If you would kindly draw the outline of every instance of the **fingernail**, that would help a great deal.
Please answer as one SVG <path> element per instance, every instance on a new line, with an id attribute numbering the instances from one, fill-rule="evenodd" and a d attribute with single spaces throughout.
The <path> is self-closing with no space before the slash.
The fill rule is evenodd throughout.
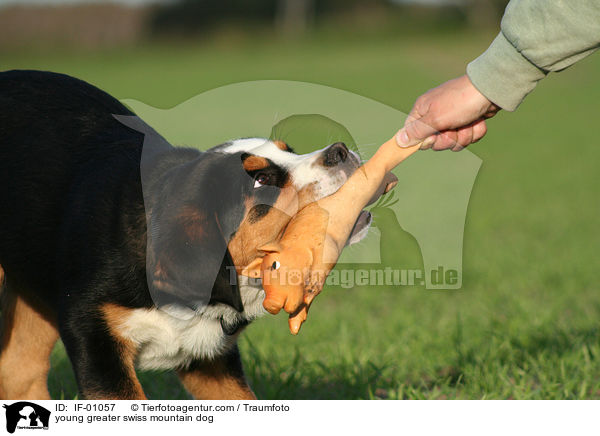
<path id="1" fill-rule="evenodd" d="M 409 138 L 407 133 L 405 129 L 402 129 L 397 133 L 396 138 L 397 145 L 401 147 L 407 147 L 409 143 Z"/>
<path id="2" fill-rule="evenodd" d="M 423 142 L 420 148 L 423 150 L 427 150 L 427 149 L 431 148 L 432 144 L 435 142 L 436 138 L 434 137 L 427 137 Z"/>

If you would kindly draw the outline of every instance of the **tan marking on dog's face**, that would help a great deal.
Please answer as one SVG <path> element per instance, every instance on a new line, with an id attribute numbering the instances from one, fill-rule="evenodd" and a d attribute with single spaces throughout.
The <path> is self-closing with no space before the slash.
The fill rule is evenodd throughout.
<path id="1" fill-rule="evenodd" d="M 273 142 L 280 150 L 285 151 L 289 151 L 290 149 L 288 145 L 284 141 L 278 140 L 274 140 Z"/>
<path id="2" fill-rule="evenodd" d="M 125 367 L 128 378 L 127 385 L 122 387 L 121 397 L 115 398 L 113 392 L 108 396 L 103 392 L 84 392 L 86 399 L 147 399 L 136 375 L 134 362 L 137 351 L 137 347 L 131 340 L 124 337 L 120 332 L 120 328 L 131 314 L 131 309 L 126 308 L 112 303 L 107 303 L 102 306 L 102 312 L 110 334 L 118 345 L 118 353 L 122 362 Z"/>
<path id="3" fill-rule="evenodd" d="M 250 220 L 250 216 L 255 205 L 252 198 L 245 199 L 245 214 L 241 224 L 233 237 L 228 244 L 229 251 L 236 267 L 239 271 L 258 255 L 258 247 L 262 246 L 278 238 L 287 224 L 299 209 L 298 204 L 298 196 L 294 187 L 288 182 L 282 187 L 279 195 L 274 205 L 270 207 L 269 211 L 257 221 Z"/>
<path id="4" fill-rule="evenodd" d="M 244 169 L 249 172 L 258 170 L 266 168 L 269 164 L 266 158 L 259 156 L 252 155 L 243 160 L 243 165 Z"/>
<path id="5" fill-rule="evenodd" d="M 47 377 L 50 366 L 50 355 L 58 336 L 55 319 L 49 312 L 40 307 L 36 307 L 31 304 L 21 295 L 17 295 L 16 290 L 3 289 L 2 298 L 2 353 L 0 357 L 0 397 L 6 399 L 29 399 L 33 400 L 50 399 L 47 387 Z M 0 267 L 1 275 L 4 276 L 4 271 Z"/>

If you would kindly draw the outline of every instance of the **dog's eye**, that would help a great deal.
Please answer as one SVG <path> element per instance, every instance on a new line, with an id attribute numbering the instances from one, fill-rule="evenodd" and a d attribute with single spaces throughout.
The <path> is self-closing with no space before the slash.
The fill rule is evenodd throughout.
<path id="1" fill-rule="evenodd" d="M 271 267 L 271 269 L 276 270 L 280 268 L 280 262 L 278 261 L 274 261 Z"/>
<path id="2" fill-rule="evenodd" d="M 265 185 L 268 184 L 269 180 L 269 176 L 263 173 L 259 173 L 255 178 L 254 188 L 257 188 Z"/>

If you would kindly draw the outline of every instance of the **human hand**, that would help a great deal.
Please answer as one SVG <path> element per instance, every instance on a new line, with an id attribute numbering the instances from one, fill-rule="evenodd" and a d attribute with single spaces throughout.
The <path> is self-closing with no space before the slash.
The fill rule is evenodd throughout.
<path id="1" fill-rule="evenodd" d="M 493 116 L 501 109 L 490 101 L 474 87 L 467 75 L 463 75 L 428 91 L 417 99 L 403 127 L 396 135 L 396 141 L 400 147 L 407 147 L 423 141 L 421 149 L 443 150 L 448 149 L 458 151 L 482 138 L 487 132 L 485 120 Z"/>

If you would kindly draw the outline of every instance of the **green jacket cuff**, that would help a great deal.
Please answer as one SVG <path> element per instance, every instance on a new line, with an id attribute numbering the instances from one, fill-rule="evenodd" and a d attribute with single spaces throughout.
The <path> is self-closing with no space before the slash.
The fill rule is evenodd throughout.
<path id="1" fill-rule="evenodd" d="M 524 99 L 535 87 L 538 81 L 545 77 L 546 72 L 539 68 L 522 55 L 506 38 L 501 31 L 486 51 L 467 66 L 467 75 L 475 87 L 489 100 L 503 109 L 510 111 L 514 111 Z"/>

